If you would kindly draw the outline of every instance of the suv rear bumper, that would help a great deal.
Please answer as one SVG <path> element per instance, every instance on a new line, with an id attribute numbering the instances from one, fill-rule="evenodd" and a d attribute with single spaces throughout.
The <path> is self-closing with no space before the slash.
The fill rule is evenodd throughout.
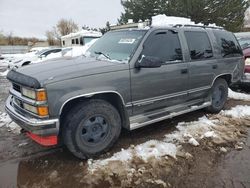
<path id="1" fill-rule="evenodd" d="M 13 108 L 12 103 L 12 98 L 13 97 L 9 96 L 6 102 L 5 109 L 8 114 L 15 123 L 16 123 L 22 128 L 26 131 L 40 136 L 45 136 L 58 135 L 59 131 L 59 120 L 57 119 L 41 119 L 30 117 Z"/>

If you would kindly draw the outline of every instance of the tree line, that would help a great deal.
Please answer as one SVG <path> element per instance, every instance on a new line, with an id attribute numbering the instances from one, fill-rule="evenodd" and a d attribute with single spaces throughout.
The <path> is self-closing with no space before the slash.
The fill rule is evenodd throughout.
<path id="1" fill-rule="evenodd" d="M 27 38 L 23 37 L 13 36 L 15 35 L 11 32 L 7 34 L 3 34 L 5 33 L 2 31 L 0 31 L 0 45 L 28 45 L 30 42 L 30 44 L 34 44 L 34 43 L 42 41 L 43 40 L 33 37 Z"/>
<path id="2" fill-rule="evenodd" d="M 214 23 L 219 26 L 221 26 L 230 31 L 235 32 L 241 31 L 243 29 L 245 13 L 249 5 L 249 0 L 121 0 L 121 3 L 124 8 L 124 14 L 123 12 L 118 20 L 118 24 L 123 24 L 127 23 L 129 19 L 133 19 L 134 22 L 144 21 L 150 19 L 154 16 L 160 14 L 164 14 L 168 16 L 173 16 L 184 17 L 189 18 L 196 23 L 202 23 L 206 25 Z M 49 45 L 60 45 L 60 40 L 61 36 L 66 35 L 73 32 L 77 32 L 79 30 L 79 26 L 72 20 L 60 19 L 57 24 L 45 33 Z M 29 41 L 33 42 L 40 41 L 35 38 L 28 38 L 14 37 L 12 33 L 5 35 L 0 32 L 0 45 L 27 45 Z M 105 28 L 91 28 L 85 25 L 80 28 L 95 30 L 104 33 L 110 30 L 110 24 L 111 23 L 107 22 Z"/>
<path id="3" fill-rule="evenodd" d="M 206 25 L 214 23 L 219 26 L 221 26 L 230 31 L 235 32 L 242 30 L 244 21 L 245 12 L 249 5 L 249 1 L 243 0 L 181 0 L 121 0 L 121 3 L 125 11 L 117 21 L 121 24 L 127 23 L 128 19 L 133 19 L 136 23 L 140 20 L 144 20 L 151 19 L 151 17 L 160 14 L 164 14 L 168 16 L 173 16 L 184 17 L 189 18 L 196 23 L 202 23 Z"/>

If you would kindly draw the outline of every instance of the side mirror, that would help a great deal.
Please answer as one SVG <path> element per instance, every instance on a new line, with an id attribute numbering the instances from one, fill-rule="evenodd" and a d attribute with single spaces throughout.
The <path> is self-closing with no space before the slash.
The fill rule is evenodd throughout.
<path id="1" fill-rule="evenodd" d="M 162 66 L 163 60 L 162 62 L 159 58 L 155 57 L 147 56 L 142 56 L 142 57 L 138 62 L 137 64 L 136 62 L 136 68 L 157 68 Z"/>

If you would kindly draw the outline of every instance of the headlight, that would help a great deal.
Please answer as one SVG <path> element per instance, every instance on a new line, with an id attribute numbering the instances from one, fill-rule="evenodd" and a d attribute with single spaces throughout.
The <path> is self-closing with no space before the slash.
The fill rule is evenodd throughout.
<path id="1" fill-rule="evenodd" d="M 40 116 L 48 116 L 49 110 L 48 112 L 48 107 L 46 106 L 39 106 L 37 107 L 24 103 L 23 104 L 24 109 L 29 111 Z"/>
<path id="2" fill-rule="evenodd" d="M 246 58 L 245 61 L 245 65 L 250 65 L 250 58 Z"/>
<path id="3" fill-rule="evenodd" d="M 36 98 L 36 92 L 33 90 L 28 89 L 26 88 L 22 88 L 22 95 L 24 96 L 35 100 Z"/>
<path id="4" fill-rule="evenodd" d="M 22 95 L 29 98 L 33 99 L 37 101 L 45 101 L 47 100 L 47 96 L 45 90 L 41 89 L 43 90 L 37 90 L 39 91 L 28 89 L 23 87 L 22 90 Z"/>
<path id="5" fill-rule="evenodd" d="M 24 103 L 23 105 L 24 109 L 25 109 L 33 113 L 38 114 L 37 112 L 37 108 L 31 105 Z"/>

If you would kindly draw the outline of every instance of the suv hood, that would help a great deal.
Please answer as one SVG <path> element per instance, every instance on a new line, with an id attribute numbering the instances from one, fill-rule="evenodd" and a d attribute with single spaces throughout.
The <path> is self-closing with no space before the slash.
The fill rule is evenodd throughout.
<path id="1" fill-rule="evenodd" d="M 33 64 L 26 67 L 20 68 L 14 71 L 20 75 L 27 76 L 27 77 L 36 79 L 40 84 L 41 88 L 45 84 L 68 79 L 96 74 L 106 73 L 116 71 L 124 70 L 129 68 L 128 64 L 121 63 L 104 60 L 97 60 L 94 58 L 87 58 L 82 56 L 75 58 L 62 58 L 41 63 L 37 64 Z"/>

